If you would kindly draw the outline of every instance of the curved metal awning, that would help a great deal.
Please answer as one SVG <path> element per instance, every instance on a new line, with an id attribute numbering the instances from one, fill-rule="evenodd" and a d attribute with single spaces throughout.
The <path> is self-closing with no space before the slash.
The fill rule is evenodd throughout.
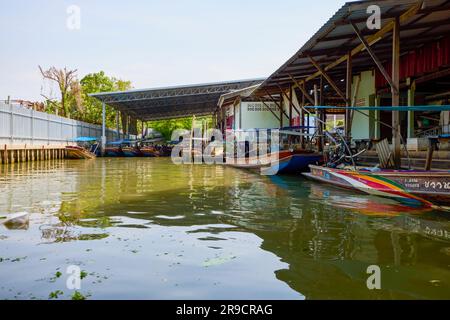
<path id="1" fill-rule="evenodd" d="M 90 94 L 94 97 L 108 105 L 135 118 L 145 121 L 181 118 L 195 115 L 198 116 L 210 115 L 214 113 L 220 96 L 224 94 L 262 83 L 266 79 L 251 79 L 245 80 L 201 84 L 137 90 L 132 90 L 121 92 L 111 92 Z"/>

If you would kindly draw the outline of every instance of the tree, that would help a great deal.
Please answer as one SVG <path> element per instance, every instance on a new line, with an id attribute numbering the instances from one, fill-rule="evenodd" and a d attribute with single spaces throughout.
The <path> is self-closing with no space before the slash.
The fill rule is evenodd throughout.
<path id="1" fill-rule="evenodd" d="M 106 76 L 104 72 L 100 70 L 100 72 L 89 74 L 82 78 L 80 82 L 83 102 L 83 112 L 78 115 L 78 119 L 88 122 L 97 124 L 101 124 L 102 118 L 102 103 L 98 100 L 89 96 L 89 94 L 102 92 L 123 91 L 131 89 L 131 82 L 118 79 Z M 116 114 L 114 109 L 108 106 L 106 108 L 106 123 L 108 127 L 115 128 Z"/>
<path id="2" fill-rule="evenodd" d="M 61 95 L 61 99 L 60 106 L 63 116 L 70 118 L 71 114 L 71 104 L 75 104 L 76 108 L 81 109 L 81 92 L 76 75 L 77 70 L 69 70 L 65 67 L 62 69 L 58 69 L 54 66 L 44 71 L 40 65 L 39 69 L 43 78 L 57 83 Z M 48 101 L 52 101 L 54 100 L 42 94 L 43 97 Z M 69 100 L 72 98 L 72 101 Z"/>

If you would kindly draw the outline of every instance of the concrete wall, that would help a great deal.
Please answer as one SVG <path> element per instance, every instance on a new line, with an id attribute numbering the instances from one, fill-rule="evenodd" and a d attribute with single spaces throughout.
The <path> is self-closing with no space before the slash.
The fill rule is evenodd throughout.
<path id="1" fill-rule="evenodd" d="M 235 118 L 237 127 L 235 128 L 245 130 L 256 128 L 259 129 L 270 128 L 280 128 L 280 122 L 273 114 L 274 112 L 278 117 L 280 114 L 280 110 L 278 106 L 274 103 L 270 102 L 266 102 L 267 106 L 262 103 L 260 102 L 242 102 L 236 108 L 237 118 L 235 114 Z M 284 116 L 283 125 L 288 125 L 288 118 Z M 273 112 L 273 113 L 267 107 L 268 105 Z"/>
<path id="2" fill-rule="evenodd" d="M 17 146 L 26 144 L 30 146 L 37 145 L 63 144 L 72 139 L 82 136 L 88 136 L 100 138 L 102 130 L 101 126 L 61 117 L 54 115 L 36 111 L 25 108 L 19 105 L 0 103 L 0 145 Z M 107 140 L 109 141 L 118 139 L 116 131 L 107 129 Z"/>
<path id="3" fill-rule="evenodd" d="M 357 76 L 354 76 L 353 80 L 352 89 L 352 98 L 356 91 L 357 92 L 356 99 L 356 107 L 369 106 L 373 106 L 373 103 L 371 103 L 371 98 L 373 98 L 375 94 L 375 74 L 371 71 L 366 71 Z M 369 139 L 372 131 L 375 129 L 375 125 L 374 121 L 369 118 L 370 111 L 360 111 L 364 113 L 363 115 L 359 112 L 354 112 L 352 124 L 352 135 L 353 139 Z M 375 116 L 374 111 L 371 115 Z M 358 77 L 361 79 L 358 81 Z M 358 88 L 358 83 L 359 81 L 359 88 Z"/>

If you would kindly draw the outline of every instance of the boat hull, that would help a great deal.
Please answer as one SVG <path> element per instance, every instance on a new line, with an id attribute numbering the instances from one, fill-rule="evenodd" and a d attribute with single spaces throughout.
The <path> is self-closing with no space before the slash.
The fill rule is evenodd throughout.
<path id="1" fill-rule="evenodd" d="M 257 170 L 265 175 L 288 174 L 299 173 L 304 172 L 309 170 L 309 165 L 314 164 L 320 164 L 323 160 L 323 156 L 317 153 L 299 152 L 283 151 L 278 154 L 277 160 L 271 161 L 270 157 L 262 159 L 246 159 L 245 163 L 227 164 L 228 165 L 236 168 L 253 170 Z"/>
<path id="2" fill-rule="evenodd" d="M 373 172 L 361 170 L 355 171 L 314 166 L 310 166 L 311 173 L 303 175 L 310 179 L 348 189 L 356 190 L 367 194 L 390 198 L 406 203 L 426 206 L 439 205 L 450 206 L 450 172 L 446 171 L 438 172 L 430 172 L 405 170 Z"/>
<path id="3" fill-rule="evenodd" d="M 124 157 L 138 157 L 142 156 L 142 154 L 139 149 L 135 148 L 122 147 L 122 152 Z"/>
<path id="4" fill-rule="evenodd" d="M 68 146 L 64 149 L 66 150 L 67 158 L 72 159 L 92 159 L 96 158 L 96 155 L 93 153 L 81 147 L 75 146 Z"/>
<path id="5" fill-rule="evenodd" d="M 105 149 L 104 156 L 107 157 L 122 157 L 123 155 L 123 153 L 121 149 L 119 148 L 106 147 Z"/>

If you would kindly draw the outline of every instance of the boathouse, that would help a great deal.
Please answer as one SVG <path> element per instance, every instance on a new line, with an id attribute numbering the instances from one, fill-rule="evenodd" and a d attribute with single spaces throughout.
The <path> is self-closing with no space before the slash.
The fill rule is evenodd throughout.
<path id="1" fill-rule="evenodd" d="M 103 102 L 103 130 L 106 130 L 105 123 L 105 109 L 108 104 L 126 117 L 145 122 L 149 121 L 182 118 L 193 116 L 213 116 L 217 106 L 217 102 L 221 95 L 235 91 L 262 83 L 264 79 L 252 79 L 246 80 L 179 86 L 134 90 L 120 92 L 111 92 L 91 94 L 91 96 L 96 98 Z M 106 143 L 106 137 L 102 135 L 102 144 L 103 150 Z M 119 131 L 119 121 L 117 124 L 117 131 Z"/>
<path id="2" fill-rule="evenodd" d="M 407 107 L 418 106 L 449 105 L 450 93 L 450 0 L 402 0 L 396 1 L 380 0 L 349 2 L 336 12 L 298 51 L 255 90 L 253 96 L 275 102 L 280 107 L 279 126 L 286 126 L 286 117 L 290 126 L 299 120 L 303 125 L 308 112 L 317 112 L 307 106 L 331 106 L 327 109 L 317 109 L 318 116 L 325 121 L 334 113 L 345 115 L 345 133 L 356 141 L 371 141 L 387 138 L 392 147 L 396 165 L 400 164 L 405 143 L 411 151 L 419 152 L 427 148 L 428 137 L 449 134 L 449 107 L 438 110 L 410 111 Z M 357 111 L 344 108 L 360 106 L 405 106 L 404 111 L 386 111 L 374 110 Z M 379 9 L 380 25 L 375 27 L 369 23 Z M 447 152 L 443 157 L 449 157 Z"/>

